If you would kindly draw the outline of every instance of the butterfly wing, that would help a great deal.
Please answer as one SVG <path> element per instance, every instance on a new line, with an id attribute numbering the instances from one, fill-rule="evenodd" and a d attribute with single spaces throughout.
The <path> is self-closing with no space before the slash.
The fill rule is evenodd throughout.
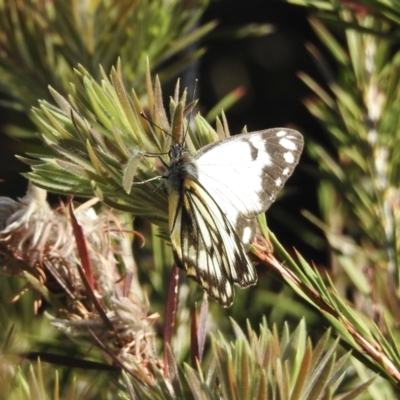
<path id="1" fill-rule="evenodd" d="M 277 195 L 293 171 L 299 160 L 303 147 L 303 138 L 301 134 L 294 130 L 283 128 L 275 128 L 236 136 L 207 145 L 194 154 L 198 171 L 197 181 L 207 189 L 208 193 L 221 208 L 224 214 L 231 223 L 246 249 L 248 249 L 254 237 L 254 216 L 266 211 L 275 200 Z"/>
<path id="2" fill-rule="evenodd" d="M 303 147 L 303 139 L 300 133 L 293 130 L 281 128 L 244 134 L 213 143 L 200 149 L 191 160 L 187 160 L 170 169 L 169 182 L 169 215 L 171 240 L 177 265 L 186 270 L 187 275 L 196 280 L 217 302 L 226 307 L 232 304 L 234 297 L 234 283 L 244 288 L 256 283 L 257 275 L 254 267 L 246 254 L 255 235 L 255 217 L 270 206 L 297 164 Z"/>
<path id="3" fill-rule="evenodd" d="M 207 292 L 213 298 L 224 307 L 228 307 L 233 303 L 234 295 L 233 283 L 236 283 L 243 288 L 253 285 L 257 282 L 257 275 L 254 267 L 248 257 L 244 248 L 231 223 L 226 217 L 220 207 L 204 188 L 196 182 L 190 179 L 184 179 L 184 191 L 170 194 L 169 204 L 170 210 L 170 218 L 171 240 L 177 265 L 186 271 L 186 274 L 198 282 Z"/>

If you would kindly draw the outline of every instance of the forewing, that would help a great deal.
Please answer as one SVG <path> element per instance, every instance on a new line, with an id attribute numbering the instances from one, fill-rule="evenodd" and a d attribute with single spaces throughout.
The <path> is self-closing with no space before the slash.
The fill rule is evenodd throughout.
<path id="1" fill-rule="evenodd" d="M 224 213 L 220 206 L 204 187 L 189 179 L 184 179 L 185 190 L 181 193 L 177 192 L 170 194 L 170 226 L 171 240 L 177 264 L 186 271 L 186 273 L 200 284 L 212 298 L 225 307 L 231 306 L 234 298 L 234 282 L 243 288 L 253 285 L 257 282 L 257 275 L 254 267 L 248 257 L 244 248 L 231 223 Z"/>
<path id="2" fill-rule="evenodd" d="M 294 130 L 283 128 L 275 128 L 236 136 L 216 142 L 202 148 L 194 155 L 198 169 L 197 179 L 199 184 L 207 189 L 208 194 L 220 207 L 237 232 L 245 248 L 249 247 L 254 235 L 253 229 L 249 223 L 256 215 L 266 211 L 273 202 L 286 181 L 293 171 L 299 160 L 303 147 L 303 138 L 301 134 Z"/>

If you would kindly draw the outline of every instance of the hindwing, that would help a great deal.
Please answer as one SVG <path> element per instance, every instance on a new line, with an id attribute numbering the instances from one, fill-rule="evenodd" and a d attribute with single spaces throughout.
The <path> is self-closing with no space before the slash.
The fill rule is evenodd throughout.
<path id="1" fill-rule="evenodd" d="M 257 276 L 254 266 L 248 257 L 232 223 L 224 213 L 219 205 L 200 183 L 185 178 L 182 191 L 170 195 L 170 226 L 171 240 L 177 265 L 184 269 L 188 275 L 198 282 L 214 300 L 226 307 L 232 304 L 234 297 L 234 282 L 243 288 L 253 285 L 257 282 Z M 248 219 L 248 226 L 254 226 L 254 219 Z"/>

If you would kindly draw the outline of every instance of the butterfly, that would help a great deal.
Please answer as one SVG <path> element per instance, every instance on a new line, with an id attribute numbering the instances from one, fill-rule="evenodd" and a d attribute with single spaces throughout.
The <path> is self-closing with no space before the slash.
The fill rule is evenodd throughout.
<path id="1" fill-rule="evenodd" d="M 234 301 L 234 284 L 244 289 L 257 283 L 257 272 L 247 253 L 256 234 L 256 216 L 269 208 L 298 163 L 303 147 L 303 136 L 295 130 L 283 128 L 274 128 L 233 136 L 204 146 L 191 156 L 183 143 L 173 144 L 169 152 L 170 162 L 163 176 L 169 199 L 169 227 L 172 246 L 176 265 L 186 271 L 186 275 L 197 281 L 211 297 L 224 307 L 229 307 Z"/>

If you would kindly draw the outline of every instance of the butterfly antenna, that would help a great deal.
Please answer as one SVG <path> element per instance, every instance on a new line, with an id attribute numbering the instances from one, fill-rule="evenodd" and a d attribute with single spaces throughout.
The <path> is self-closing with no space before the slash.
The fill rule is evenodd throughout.
<path id="1" fill-rule="evenodd" d="M 156 124 L 147 117 L 144 112 L 140 112 L 139 115 L 153 126 L 159 129 L 167 135 L 173 138 L 174 141 L 174 139 L 172 135 Z M 146 157 L 157 157 L 162 163 L 165 167 L 168 167 L 168 163 L 167 165 L 160 157 L 160 155 L 164 155 L 169 153 L 167 152 L 162 152 L 160 153 L 147 153 L 143 155 Z"/>
<path id="2" fill-rule="evenodd" d="M 140 112 L 139 115 L 148 122 L 149 122 L 150 125 L 159 129 L 164 133 L 169 136 L 173 139 L 174 139 L 172 135 L 164 129 L 159 126 L 156 124 L 146 116 L 144 112 Z"/>

